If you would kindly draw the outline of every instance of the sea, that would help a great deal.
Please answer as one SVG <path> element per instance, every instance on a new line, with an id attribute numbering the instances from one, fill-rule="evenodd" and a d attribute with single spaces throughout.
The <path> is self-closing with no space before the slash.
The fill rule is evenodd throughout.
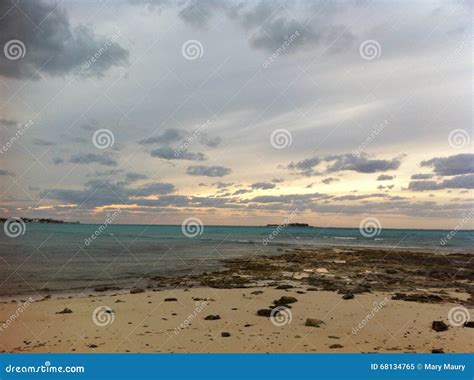
<path id="1" fill-rule="evenodd" d="M 362 231 L 357 228 L 333 228 L 277 226 L 266 227 L 250 226 L 207 226 L 198 225 L 191 229 L 184 228 L 180 225 L 159 225 L 27 224 L 12 237 L 0 230 L 0 297 L 23 294 L 76 293 L 102 286 L 119 286 L 124 288 L 138 285 L 147 277 L 198 274 L 223 269 L 223 259 L 282 253 L 291 248 L 320 247 L 334 246 L 343 248 L 358 247 L 372 247 L 388 250 L 422 250 L 441 253 L 473 253 L 474 231 L 423 230 L 405 229 L 379 229 Z"/>

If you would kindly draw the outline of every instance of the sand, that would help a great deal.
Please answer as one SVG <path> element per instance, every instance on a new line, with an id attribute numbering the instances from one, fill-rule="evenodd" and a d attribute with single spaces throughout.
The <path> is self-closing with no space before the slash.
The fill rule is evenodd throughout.
<path id="1" fill-rule="evenodd" d="M 0 332 L 0 350 L 4 352 L 200 352 L 286 352 L 290 353 L 309 352 L 430 352 L 434 349 L 442 349 L 446 352 L 474 352 L 474 329 L 461 326 L 453 326 L 449 322 L 447 313 L 459 303 L 423 303 L 392 300 L 393 292 L 377 292 L 356 294 L 354 299 L 345 300 L 336 291 L 306 291 L 307 285 L 280 291 L 268 286 L 243 289 L 225 289 L 201 288 L 165 290 L 131 294 L 127 291 L 121 294 L 58 296 L 28 303 L 19 309 L 17 302 L 0 303 L 0 322 L 4 324 Z M 297 298 L 277 321 L 257 315 L 257 310 L 268 307 L 283 295 Z M 447 331 L 437 332 L 430 328 L 433 320 L 443 320 L 449 327 Z M 323 321 L 319 327 L 304 326 L 308 317 Z M 469 294 L 456 292 L 457 299 L 468 299 Z M 219 320 L 204 320 L 208 315 L 219 315 Z M 56 314 L 66 308 L 72 313 Z M 178 301 L 164 301 L 175 297 Z M 471 307 L 469 313 L 474 315 Z"/>

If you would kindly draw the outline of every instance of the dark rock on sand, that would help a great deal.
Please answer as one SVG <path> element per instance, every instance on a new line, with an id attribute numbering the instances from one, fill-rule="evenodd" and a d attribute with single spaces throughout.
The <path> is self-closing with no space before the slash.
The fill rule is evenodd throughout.
<path id="1" fill-rule="evenodd" d="M 336 349 L 343 348 L 343 346 L 339 344 L 333 344 L 328 347 L 331 349 Z"/>
<path id="2" fill-rule="evenodd" d="M 349 292 L 349 293 L 344 294 L 342 298 L 342 299 L 347 300 L 354 299 L 354 297 L 355 297 L 353 293 Z"/>
<path id="3" fill-rule="evenodd" d="M 432 349 L 431 353 L 437 354 L 444 353 L 444 350 L 441 348 L 434 348 L 436 349 Z"/>
<path id="4" fill-rule="evenodd" d="M 167 298 L 165 298 L 164 301 L 167 302 L 174 302 L 178 301 L 177 298 L 171 297 Z"/>
<path id="5" fill-rule="evenodd" d="M 266 317 L 270 317 L 273 309 L 260 309 L 257 311 L 257 315 L 260 316 Z M 276 311 L 275 314 L 276 314 L 280 311 Z"/>
<path id="6" fill-rule="evenodd" d="M 438 332 L 440 332 L 448 330 L 448 326 L 442 321 L 433 321 L 432 324 L 432 329 Z"/>
<path id="7" fill-rule="evenodd" d="M 286 284 L 282 284 L 284 285 L 280 285 L 275 288 L 276 289 L 281 290 L 285 290 L 294 288 L 294 286 L 292 285 Z"/>
<path id="8" fill-rule="evenodd" d="M 311 318 L 307 318 L 305 324 L 305 326 L 314 327 L 321 327 L 322 324 L 325 324 L 324 321 L 317 319 Z"/>
<path id="9" fill-rule="evenodd" d="M 120 290 L 121 288 L 114 286 L 102 286 L 94 288 L 94 291 L 98 292 L 115 291 Z"/>
<path id="10" fill-rule="evenodd" d="M 221 319 L 220 315 L 209 315 L 204 318 L 206 320 L 217 320 Z"/>
<path id="11" fill-rule="evenodd" d="M 232 335 L 228 332 L 222 332 L 221 335 L 223 337 L 229 337 Z"/>
<path id="12" fill-rule="evenodd" d="M 464 327 L 470 328 L 474 328 L 474 321 L 468 321 L 464 323 Z"/>
<path id="13" fill-rule="evenodd" d="M 68 309 L 67 307 L 62 310 L 63 311 L 56 312 L 56 314 L 66 314 L 73 313 L 73 312 L 69 307 Z"/>
<path id="14" fill-rule="evenodd" d="M 144 293 L 145 291 L 144 289 L 140 288 L 134 288 L 130 290 L 130 294 L 135 294 Z"/>
<path id="15" fill-rule="evenodd" d="M 260 290 L 255 290 L 257 291 L 253 291 L 249 294 L 256 295 L 263 294 L 264 292 Z"/>
<path id="16" fill-rule="evenodd" d="M 282 306 L 297 302 L 298 301 L 295 297 L 287 296 L 283 296 L 279 298 L 281 299 L 275 300 L 272 302 L 277 306 Z"/>
<path id="17" fill-rule="evenodd" d="M 434 303 L 443 301 L 442 297 L 438 296 L 440 295 L 422 293 L 414 294 L 396 293 L 394 294 L 396 295 L 392 296 L 392 300 L 402 300 L 411 302 L 430 303 Z"/>
<path id="18" fill-rule="evenodd" d="M 88 347 L 91 348 L 96 348 L 99 347 L 95 344 L 89 344 Z"/>

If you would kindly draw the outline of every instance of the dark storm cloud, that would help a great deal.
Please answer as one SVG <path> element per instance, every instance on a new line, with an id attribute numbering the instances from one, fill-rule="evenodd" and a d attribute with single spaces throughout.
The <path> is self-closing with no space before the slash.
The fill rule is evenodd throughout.
<path id="1" fill-rule="evenodd" d="M 413 181 L 409 183 L 408 189 L 414 191 L 425 191 L 447 189 L 474 189 L 474 174 L 468 174 L 466 175 L 459 175 L 439 182 L 431 180 L 427 181 Z"/>
<path id="2" fill-rule="evenodd" d="M 143 145 L 156 144 L 168 144 L 180 141 L 186 136 L 186 131 L 181 129 L 173 128 L 166 129 L 162 134 L 156 136 L 147 138 L 140 141 L 139 144 Z"/>
<path id="3" fill-rule="evenodd" d="M 169 147 L 163 147 L 152 150 L 150 153 L 152 157 L 156 157 L 165 159 L 170 160 L 183 160 L 200 161 L 204 161 L 208 158 L 202 153 L 195 153 L 186 151 L 180 152 L 173 149 Z"/>
<path id="4" fill-rule="evenodd" d="M 394 178 L 394 176 L 388 175 L 379 175 L 376 180 L 379 181 L 393 180 Z"/>
<path id="5" fill-rule="evenodd" d="M 186 173 L 189 175 L 196 176 L 220 177 L 222 177 L 227 175 L 231 173 L 231 169 L 221 166 L 189 166 Z"/>
<path id="6" fill-rule="evenodd" d="M 113 159 L 107 156 L 98 154 L 88 153 L 89 154 L 82 153 L 78 153 L 72 156 L 71 155 L 70 162 L 72 163 L 83 164 L 88 164 L 95 163 L 106 166 L 117 166 L 117 162 Z"/>
<path id="7" fill-rule="evenodd" d="M 296 170 L 301 174 L 306 176 L 319 175 L 323 173 L 329 173 L 341 171 L 353 171 L 361 173 L 370 173 L 381 172 L 398 169 L 404 156 L 399 156 L 390 160 L 376 159 L 372 159 L 366 154 L 361 154 L 357 156 L 350 154 L 341 154 L 328 156 L 322 158 L 318 157 L 309 158 L 295 163 L 291 162 L 287 167 L 291 170 Z M 327 164 L 326 170 L 316 170 L 323 162 Z"/>
<path id="8" fill-rule="evenodd" d="M 434 175 L 435 174 L 427 173 L 420 173 L 418 174 L 413 174 L 410 178 L 414 180 L 420 180 L 431 179 Z"/>
<path id="9" fill-rule="evenodd" d="M 42 73 L 54 76 L 61 76 L 70 72 L 82 70 L 83 75 L 100 76 L 112 66 L 122 66 L 126 64 L 129 53 L 115 41 L 109 45 L 111 37 L 99 36 L 83 25 L 71 26 L 68 15 L 62 8 L 60 4 L 38 0 L 29 0 L 21 1 L 5 0 L 0 3 L 0 12 L 2 16 L 0 24 L 0 45 L 3 49 L 10 40 L 19 40 L 25 46 L 18 45 L 20 53 L 24 52 L 24 57 L 14 60 L 0 58 L 0 74 L 5 77 L 39 79 Z M 96 54 L 100 54 L 97 60 L 84 70 L 83 65 Z"/>
<path id="10" fill-rule="evenodd" d="M 420 164 L 420 166 L 425 167 L 432 167 L 435 174 L 442 176 L 449 176 L 474 173 L 474 154 L 460 154 L 447 157 L 436 157 L 429 160 L 423 161 Z"/>
<path id="11" fill-rule="evenodd" d="M 250 185 L 251 188 L 254 189 L 262 189 L 260 190 L 272 189 L 276 187 L 276 185 L 272 183 L 266 182 L 258 182 Z"/>
<path id="12" fill-rule="evenodd" d="M 340 181 L 340 179 L 333 177 L 328 177 L 324 179 L 321 182 L 325 184 L 329 184 L 328 185 L 334 182 L 336 182 Z"/>

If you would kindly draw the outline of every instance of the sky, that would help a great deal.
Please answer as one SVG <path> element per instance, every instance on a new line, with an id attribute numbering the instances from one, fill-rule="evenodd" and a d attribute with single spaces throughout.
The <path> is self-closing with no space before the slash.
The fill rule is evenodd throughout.
<path id="1" fill-rule="evenodd" d="M 356 227 L 366 218 L 376 218 L 384 228 L 473 229 L 472 217 L 474 177 L 472 90 L 472 4 L 468 1 L 219 1 L 215 0 L 107 1 L 29 1 L 5 0 L 0 3 L 0 217 L 45 217 L 99 224 L 114 210 L 121 210 L 115 223 L 178 224 L 192 216 L 207 224 L 242 225 L 278 224 L 289 219 L 317 226 Z"/>

